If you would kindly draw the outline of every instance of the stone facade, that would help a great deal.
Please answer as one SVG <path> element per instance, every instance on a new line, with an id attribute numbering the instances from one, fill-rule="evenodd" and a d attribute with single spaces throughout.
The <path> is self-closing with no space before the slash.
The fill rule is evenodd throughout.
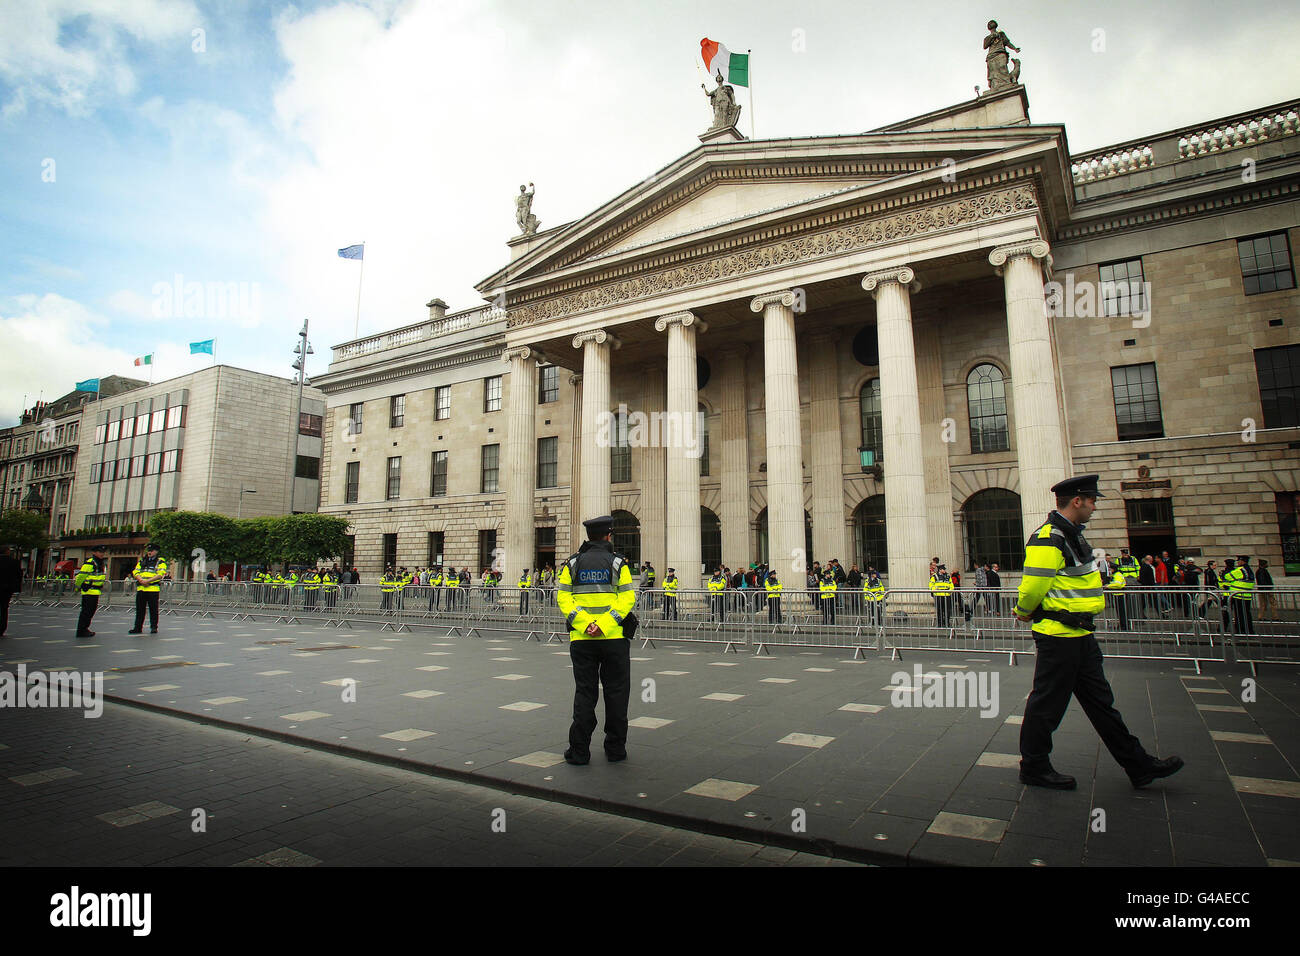
<path id="1" fill-rule="evenodd" d="M 1295 247 L 1300 238 L 1300 100 L 1077 156 L 1067 154 L 1063 126 L 1030 122 L 1025 88 L 1019 86 L 861 135 L 706 143 L 582 219 L 511 243 L 511 264 L 477 286 L 497 307 L 447 314 L 438 299 L 426 322 L 337 346 L 330 371 L 317 380 L 329 404 L 321 509 L 353 519 L 358 567 L 380 571 L 385 534 L 396 534 L 398 564 L 427 564 L 429 532 L 443 532 L 446 563 L 481 570 L 480 532 L 495 531 L 507 580 L 538 559 L 527 530 L 554 529 L 555 555 L 562 560 L 579 542 L 582 517 L 627 511 L 640 526 L 632 546 L 660 570 L 672 563 L 688 587 L 699 579 L 694 554 L 737 567 L 768 557 L 788 581 L 810 560 L 865 561 L 887 551 L 891 585 L 921 587 L 930 556 L 966 570 L 984 556 L 1018 568 L 1025 537 L 1053 505 L 1048 486 L 1068 474 L 1099 472 L 1104 493 L 1089 538 L 1103 549 L 1160 547 L 1221 559 L 1243 551 L 1283 569 L 1278 496 L 1300 493 L 1294 392 L 1265 422 L 1257 355 L 1299 362 L 1300 293 L 1295 290 Z M 619 407 L 679 424 L 698 406 L 706 412 L 708 459 L 703 469 L 684 440 L 633 442 L 626 482 L 598 424 Z M 1139 269 L 1150 313 L 1130 315 L 1076 295 L 1115 276 Z M 1279 291 L 1250 291 L 1237 243 L 1273 236 Z M 1150 375 L 1154 365 L 1153 402 L 1131 406 L 1111 376 Z M 539 438 L 557 437 L 556 487 L 537 487 Z M 481 448 L 500 444 L 500 482 L 490 493 L 481 490 Z M 556 401 L 537 402 L 538 362 L 559 366 Z M 449 459 L 446 495 L 430 495 L 430 455 L 445 450 Z M 1153 437 L 1120 436 L 1118 417 L 1139 408 Z M 484 411 L 484 379 L 502 375 L 500 411 Z M 342 426 L 353 403 L 365 403 L 363 434 L 354 437 Z M 401 492 L 387 496 L 387 458 L 402 456 Z M 405 394 L 405 425 L 388 428 L 389 403 Z M 345 501 L 346 463 L 360 468 L 356 502 Z M 437 388 L 451 388 L 451 417 L 434 418 Z M 1144 505 L 1151 498 L 1168 498 L 1154 523 Z M 879 470 L 859 461 L 867 446 L 882 457 Z"/>

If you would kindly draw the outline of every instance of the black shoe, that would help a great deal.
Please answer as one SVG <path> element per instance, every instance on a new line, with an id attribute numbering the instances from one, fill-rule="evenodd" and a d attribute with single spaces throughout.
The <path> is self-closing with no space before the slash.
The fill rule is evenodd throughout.
<path id="1" fill-rule="evenodd" d="M 1162 759 L 1153 759 L 1146 769 L 1137 775 L 1129 774 L 1133 788 L 1140 788 L 1158 779 L 1170 776 L 1183 768 L 1184 762 L 1182 758 L 1177 755 Z"/>
<path id="2" fill-rule="evenodd" d="M 1029 772 L 1021 770 L 1019 776 L 1020 782 L 1027 785 L 1062 790 L 1072 790 L 1076 788 L 1077 784 L 1074 777 L 1062 774 L 1053 770 L 1048 770 L 1044 772 Z"/>
<path id="3" fill-rule="evenodd" d="M 156 628 L 152 629 L 151 629 L 150 633 L 153 634 L 157 634 L 158 630 Z"/>
<path id="4" fill-rule="evenodd" d="M 134 635 L 138 635 L 144 633 L 139 629 L 131 629 L 126 633 Z"/>
<path id="5" fill-rule="evenodd" d="M 627 759 L 627 754 L 625 750 L 617 753 L 606 750 L 607 762 L 619 762 Z"/>
<path id="6" fill-rule="evenodd" d="M 564 754 L 565 762 L 571 764 L 581 766 L 589 764 L 590 760 L 590 754 L 580 755 L 575 754 L 572 748 L 567 748 Z"/>

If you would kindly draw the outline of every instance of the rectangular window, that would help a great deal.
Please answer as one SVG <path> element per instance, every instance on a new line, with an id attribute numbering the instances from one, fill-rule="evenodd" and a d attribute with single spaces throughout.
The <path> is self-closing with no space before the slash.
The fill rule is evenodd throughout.
<path id="1" fill-rule="evenodd" d="M 559 388 L 559 366 L 547 365 L 539 368 L 539 391 L 538 404 L 544 404 L 557 401 Z"/>
<path id="2" fill-rule="evenodd" d="M 555 565 L 556 531 L 555 527 L 537 527 L 535 531 L 535 545 L 534 568 L 543 568 L 549 564 L 553 567 Z"/>
<path id="3" fill-rule="evenodd" d="M 346 463 L 345 478 L 345 503 L 355 503 L 358 501 L 359 489 L 359 461 L 354 461 Z"/>
<path id="4" fill-rule="evenodd" d="M 1297 522 L 1300 517 L 1300 494 L 1292 492 L 1275 492 L 1275 497 L 1279 531 L 1281 539 L 1284 573 L 1287 577 L 1300 575 L 1300 527 Z"/>
<path id="5" fill-rule="evenodd" d="M 558 437 L 546 437 L 538 440 L 537 455 L 537 488 L 552 488 L 557 486 L 558 450 Z"/>
<path id="6" fill-rule="evenodd" d="M 1267 235 L 1237 240 L 1244 295 L 1251 295 L 1295 288 L 1295 281 L 1287 235 L 1284 231 Z"/>
<path id="7" fill-rule="evenodd" d="M 499 491 L 499 444 L 481 446 L 481 493 L 495 493 Z"/>
<path id="8" fill-rule="evenodd" d="M 315 457 L 299 455 L 296 458 L 295 477 L 314 480 L 319 480 L 319 473 L 320 459 Z"/>
<path id="9" fill-rule="evenodd" d="M 170 450 L 162 453 L 162 462 L 161 467 L 163 472 L 175 472 L 180 470 L 180 450 Z"/>
<path id="10" fill-rule="evenodd" d="M 121 421 L 116 420 L 108 423 L 108 427 L 106 437 L 106 441 L 111 442 L 118 440 L 120 432 Z"/>
<path id="11" fill-rule="evenodd" d="M 497 534 L 496 530 L 480 530 L 478 534 L 479 540 L 479 562 L 476 570 L 480 571 L 493 567 L 495 557 Z"/>
<path id="12" fill-rule="evenodd" d="M 322 416 L 305 413 L 300 413 L 299 420 L 299 434 L 314 437 L 320 437 L 322 433 Z"/>
<path id="13" fill-rule="evenodd" d="M 1300 425 L 1300 344 L 1263 349 L 1256 349 L 1254 353 L 1265 428 L 1294 427 Z"/>
<path id="14" fill-rule="evenodd" d="M 68 427 L 68 435 L 67 440 L 74 443 L 77 439 L 79 428 L 79 423 L 73 422 Z"/>
<path id="15" fill-rule="evenodd" d="M 95 437 L 95 444 L 103 444 L 105 440 L 106 430 L 106 424 L 100 424 L 96 426 Z"/>
<path id="16" fill-rule="evenodd" d="M 153 432 L 164 430 L 166 411 L 165 409 L 159 409 L 151 412 L 150 431 Z"/>
<path id="17" fill-rule="evenodd" d="M 1100 265 L 1099 274 L 1104 316 L 1135 316 L 1144 314 L 1146 310 L 1143 282 L 1142 262 L 1141 258 Z"/>
<path id="18" fill-rule="evenodd" d="M 501 410 L 502 386 L 502 376 L 492 376 L 484 379 L 484 412 L 492 412 Z"/>
<path id="19" fill-rule="evenodd" d="M 184 423 L 184 412 L 185 406 L 180 405 L 167 408 L 166 419 L 166 428 L 176 428 L 183 427 Z"/>
<path id="20" fill-rule="evenodd" d="M 89 483 L 99 483 L 101 480 L 101 465 L 98 463 L 92 463 L 90 467 L 89 478 Z"/>
<path id="21" fill-rule="evenodd" d="M 120 437 L 123 439 L 128 439 L 134 436 L 136 422 L 134 418 L 129 417 L 122 419 Z"/>
<path id="22" fill-rule="evenodd" d="M 1112 368 L 1112 384 L 1117 426 L 1117 436 L 1119 440 L 1133 440 L 1163 437 L 1163 428 L 1155 366 L 1153 363 Z"/>
<path id="23" fill-rule="evenodd" d="M 385 569 L 396 566 L 397 556 L 397 533 L 383 534 L 383 562 Z"/>
<path id="24" fill-rule="evenodd" d="M 386 499 L 391 500 L 400 498 L 401 468 L 401 456 L 388 458 Z"/>
<path id="25" fill-rule="evenodd" d="M 104 482 L 113 482 L 116 478 L 116 474 L 117 460 L 108 460 L 103 463 L 101 480 Z"/>
<path id="26" fill-rule="evenodd" d="M 146 412 L 136 416 L 135 423 L 135 430 L 137 435 L 146 435 L 150 430 L 149 426 L 150 422 L 150 414 Z"/>
<path id="27" fill-rule="evenodd" d="M 448 452 L 445 450 L 432 452 L 431 465 L 431 481 L 430 496 L 446 496 L 447 490 Z"/>
<path id="28" fill-rule="evenodd" d="M 444 420 L 450 418 L 451 402 L 451 390 L 450 386 L 436 387 L 435 394 L 435 420 Z"/>
<path id="29" fill-rule="evenodd" d="M 428 532 L 428 548 L 426 566 L 433 567 L 442 565 L 444 558 L 444 532 Z"/>
<path id="30" fill-rule="evenodd" d="M 145 456 L 133 456 L 131 468 L 132 474 L 138 477 L 146 474 L 145 467 Z"/>
<path id="31" fill-rule="evenodd" d="M 404 418 L 405 394 L 390 397 L 390 428 L 404 427 Z"/>
<path id="32" fill-rule="evenodd" d="M 145 473 L 150 475 L 157 474 L 161 471 L 161 467 L 162 453 L 153 453 L 146 455 L 146 468 Z"/>
<path id="33" fill-rule="evenodd" d="M 354 436 L 362 433 L 364 407 L 364 403 L 354 403 L 349 405 L 348 417 L 351 422 L 351 432 Z"/>
<path id="34" fill-rule="evenodd" d="M 343 568 L 350 568 L 354 565 L 355 547 L 355 535 L 346 535 L 344 541 L 344 549 L 341 557 L 342 559 L 341 563 Z"/>
<path id="35" fill-rule="evenodd" d="M 131 477 L 131 459 L 127 458 L 117 460 L 117 477 L 119 480 Z"/>

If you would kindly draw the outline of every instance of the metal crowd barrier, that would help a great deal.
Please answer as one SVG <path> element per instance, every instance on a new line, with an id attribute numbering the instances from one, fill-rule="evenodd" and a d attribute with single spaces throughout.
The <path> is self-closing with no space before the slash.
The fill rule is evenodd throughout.
<path id="1" fill-rule="evenodd" d="M 1250 664 L 1252 674 L 1257 673 L 1258 664 L 1300 664 L 1300 589 L 1260 589 L 1256 586 L 1250 602 L 1227 598 L 1221 604 L 1221 626 L 1230 633 L 1236 659 Z"/>

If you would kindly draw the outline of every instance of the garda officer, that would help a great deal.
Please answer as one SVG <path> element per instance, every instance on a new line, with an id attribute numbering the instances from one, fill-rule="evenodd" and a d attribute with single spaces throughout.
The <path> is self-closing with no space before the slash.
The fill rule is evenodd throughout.
<path id="1" fill-rule="evenodd" d="M 880 626 L 883 622 L 883 605 L 885 594 L 885 589 L 877 571 L 873 568 L 869 568 L 863 584 L 863 590 L 867 603 L 869 624 L 873 626 Z"/>
<path id="2" fill-rule="evenodd" d="M 721 568 L 718 568 L 706 583 L 710 596 L 711 620 L 725 621 L 724 591 L 726 584 Z"/>
<path id="3" fill-rule="evenodd" d="M 935 600 L 937 623 L 937 628 L 950 628 L 951 597 L 953 590 L 953 585 L 944 564 L 938 564 L 929 581 L 929 588 Z"/>
<path id="4" fill-rule="evenodd" d="M 610 762 L 625 760 L 630 686 L 630 642 L 622 627 L 635 605 L 637 595 L 626 560 L 612 550 L 612 517 L 607 515 L 583 521 L 589 539 L 565 563 L 557 579 L 557 602 L 570 628 L 570 653 L 575 681 L 574 711 L 564 758 L 569 764 L 584 765 L 590 762 L 590 738 L 597 724 L 595 709 L 598 698 L 597 681 L 604 687 L 606 715 L 604 749 Z M 635 616 L 628 624 L 635 627 Z"/>
<path id="5" fill-rule="evenodd" d="M 105 580 L 105 549 L 101 544 L 91 547 L 91 552 L 77 573 L 73 584 L 82 592 L 81 609 L 77 625 L 76 637 L 95 637 L 95 632 L 89 630 Z"/>
<path id="6" fill-rule="evenodd" d="M 1104 609 L 1104 593 L 1091 548 L 1082 533 L 1100 498 L 1096 474 L 1067 479 L 1052 487 L 1057 507 L 1029 538 L 1015 613 L 1021 621 L 1031 621 L 1037 651 L 1033 686 L 1022 718 L 1020 780 L 1025 784 L 1056 789 L 1075 789 L 1075 778 L 1055 771 L 1050 762 L 1052 735 L 1062 719 L 1073 693 L 1114 759 L 1126 770 L 1135 789 L 1176 772 L 1185 764 L 1179 756 L 1159 759 L 1147 753 L 1113 706 L 1113 693 L 1103 671 L 1102 655 L 1094 635 L 1094 616 Z"/>
<path id="7" fill-rule="evenodd" d="M 783 624 L 781 609 L 781 596 L 782 586 L 779 581 L 775 570 L 769 570 L 764 585 L 768 606 L 770 624 Z"/>
<path id="8" fill-rule="evenodd" d="M 331 611 L 335 608 L 339 589 L 339 573 L 336 568 L 326 570 L 320 573 L 321 583 L 321 589 L 324 593 L 326 609 Z"/>
<path id="9" fill-rule="evenodd" d="M 532 580 L 529 573 L 529 568 L 524 568 L 519 581 L 520 594 L 519 613 L 521 615 L 528 613 L 529 601 L 529 594 L 528 590 L 531 586 Z"/>
<path id="10" fill-rule="evenodd" d="M 646 608 L 652 610 L 654 605 L 653 596 L 653 592 L 656 586 L 657 575 L 652 563 L 647 561 L 643 570 L 645 583 L 643 589 L 646 600 Z"/>
<path id="11" fill-rule="evenodd" d="M 433 568 L 430 573 L 429 580 L 429 594 L 428 611 L 441 610 L 440 591 L 443 585 L 442 568 L 439 566 Z"/>
<path id="12" fill-rule="evenodd" d="M 663 585 L 665 600 L 663 620 L 678 620 L 677 593 L 680 581 L 676 576 L 674 568 L 668 568 Z"/>
<path id="13" fill-rule="evenodd" d="M 303 573 L 302 580 L 304 592 L 304 603 L 306 608 L 311 609 L 315 608 L 318 593 L 320 585 L 320 574 L 315 568 L 309 568 Z"/>
<path id="14" fill-rule="evenodd" d="M 1128 582 L 1128 577 L 1117 562 L 1114 568 L 1114 572 L 1109 582 L 1105 584 L 1105 589 L 1112 592 L 1114 606 L 1117 612 L 1120 631 L 1128 631 L 1130 627 L 1126 602 L 1126 596 L 1122 593 Z"/>
<path id="15" fill-rule="evenodd" d="M 387 611 L 392 609 L 393 603 L 393 596 L 397 586 L 397 575 L 395 570 L 390 565 L 387 569 L 381 580 L 381 610 Z"/>
<path id="16" fill-rule="evenodd" d="M 137 583 L 135 621 L 134 626 L 128 634 L 141 634 L 146 608 L 149 613 L 151 632 L 156 634 L 158 630 L 159 598 L 161 583 L 167 573 L 167 564 L 159 555 L 160 549 L 156 543 L 151 542 L 147 545 L 145 554 L 139 559 L 131 575 Z"/>
<path id="17" fill-rule="evenodd" d="M 1222 584 L 1226 592 L 1233 622 L 1233 627 L 1236 634 L 1254 634 L 1253 621 L 1251 609 L 1255 584 L 1255 573 L 1249 566 L 1250 557 L 1238 555 L 1235 566 L 1223 575 Z"/>
<path id="18" fill-rule="evenodd" d="M 446 586 L 448 590 L 447 601 L 447 610 L 452 611 L 456 610 L 458 590 L 460 585 L 460 577 L 454 566 L 446 572 L 445 577 Z"/>

